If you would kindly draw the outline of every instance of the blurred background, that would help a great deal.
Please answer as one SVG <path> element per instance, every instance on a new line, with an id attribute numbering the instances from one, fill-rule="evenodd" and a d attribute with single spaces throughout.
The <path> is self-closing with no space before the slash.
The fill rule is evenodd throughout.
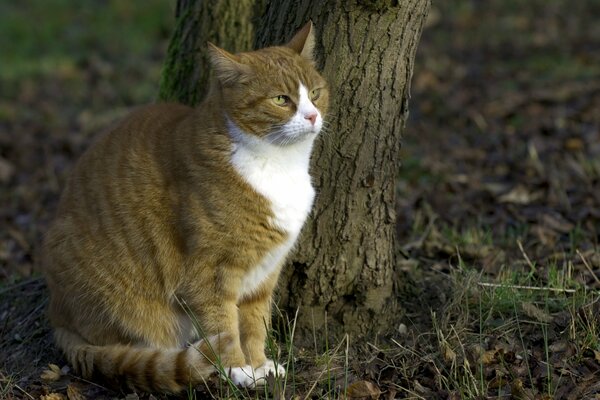
<path id="1" fill-rule="evenodd" d="M 401 245 L 409 242 L 417 230 L 426 239 L 418 243 L 412 255 L 441 270 L 449 269 L 446 260 L 460 257 L 471 266 L 495 276 L 508 268 L 513 273 L 523 267 L 536 278 L 536 284 L 548 284 L 551 275 L 571 268 L 569 277 L 583 284 L 598 288 L 600 216 L 600 23 L 600 1 L 549 1 L 476 0 L 434 2 L 419 48 L 412 86 L 411 118 L 406 132 L 402 158 L 404 164 L 399 173 L 399 233 Z M 596 275 L 589 273 L 577 251 L 587 257 Z M 537 264 L 533 272 L 523 253 Z"/>
<path id="2" fill-rule="evenodd" d="M 132 106 L 153 102 L 157 95 L 161 69 L 174 21 L 174 2 L 163 0 L 149 0 L 144 2 L 87 0 L 80 1 L 58 0 L 28 0 L 16 2 L 0 1 L 0 282 L 29 276 L 32 272 L 35 247 L 54 210 L 65 178 L 70 168 L 95 135 L 109 123 L 127 113 Z"/>

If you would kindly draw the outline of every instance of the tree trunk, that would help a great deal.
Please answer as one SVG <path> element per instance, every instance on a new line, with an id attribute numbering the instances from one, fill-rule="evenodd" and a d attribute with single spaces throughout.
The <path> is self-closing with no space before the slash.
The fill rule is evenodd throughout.
<path id="1" fill-rule="evenodd" d="M 169 45 L 167 59 L 165 63 L 160 86 L 159 99 L 166 101 L 175 101 L 191 105 L 199 103 L 205 95 L 210 71 L 207 52 L 205 51 L 208 40 L 230 51 L 235 52 L 251 50 L 254 36 L 255 15 L 260 15 L 264 6 L 264 0 L 213 0 L 209 1 L 195 0 L 178 0 L 176 11 L 177 24 Z"/>
<path id="2" fill-rule="evenodd" d="M 328 333 L 337 335 L 348 333 L 355 338 L 391 333 L 401 317 L 401 305 L 398 296 L 402 278 L 395 260 L 395 230 L 396 178 L 399 168 L 400 139 L 408 114 L 409 89 L 416 49 L 429 6 L 429 0 L 392 0 L 354 1 L 340 0 L 327 2 L 270 0 L 257 35 L 256 47 L 285 42 L 308 18 L 312 19 L 317 30 L 319 67 L 331 88 L 331 101 L 327 129 L 315 147 L 312 163 L 312 173 L 318 195 L 311 219 L 305 227 L 299 243 L 280 285 L 280 305 L 292 311 L 299 307 L 297 330 L 301 337 L 312 337 L 311 331 L 323 329 L 327 322 Z"/>
<path id="3" fill-rule="evenodd" d="M 279 306 L 292 314 L 299 309 L 296 325 L 296 339 L 300 344 L 312 342 L 313 333 L 325 329 L 334 337 L 348 332 L 354 339 L 392 332 L 400 317 L 401 309 L 398 297 L 402 279 L 395 261 L 395 184 L 399 166 L 400 139 L 407 118 L 410 82 L 416 49 L 429 6 L 429 0 L 335 0 L 324 2 L 309 0 L 266 0 L 260 28 L 255 34 L 255 48 L 286 42 L 310 17 L 316 28 L 318 65 L 331 88 L 331 102 L 325 130 L 316 144 L 312 162 L 312 173 L 317 191 L 317 198 L 312 215 L 305 227 L 297 247 L 282 275 L 279 287 Z M 192 42 L 185 34 L 176 33 L 170 51 L 166 72 L 182 70 L 186 63 L 193 63 L 184 70 L 198 71 L 207 65 L 202 58 L 202 65 L 192 61 L 197 55 L 189 49 L 203 49 L 195 44 L 182 46 L 179 41 Z M 188 103 L 195 103 L 201 93 L 186 94 L 186 86 L 198 91 L 197 73 L 163 79 L 162 98 L 175 98 Z M 250 33 L 237 25 L 230 25 L 214 43 L 234 52 L 247 44 L 247 40 L 232 47 L 231 40 Z M 187 19 L 196 20 L 210 18 L 189 15 L 180 21 L 177 31 L 189 32 Z M 179 9 L 190 1 L 179 0 Z M 171 78 L 175 84 L 164 85 Z M 210 19 L 210 25 L 219 23 Z"/>

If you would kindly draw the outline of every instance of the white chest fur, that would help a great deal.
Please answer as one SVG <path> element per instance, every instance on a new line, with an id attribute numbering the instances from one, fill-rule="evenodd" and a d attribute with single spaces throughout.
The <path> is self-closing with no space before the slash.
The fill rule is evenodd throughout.
<path id="1" fill-rule="evenodd" d="M 273 215 L 271 222 L 273 226 L 286 232 L 288 236 L 286 241 L 266 254 L 259 264 L 249 271 L 242 283 L 243 295 L 251 293 L 272 273 L 279 267 L 293 246 L 311 209 L 315 194 L 308 171 L 309 167 L 310 154 L 314 137 L 288 146 L 273 145 L 238 131 L 235 136 L 238 140 L 242 134 L 244 139 L 236 141 L 232 154 L 231 162 L 236 171 L 260 194 L 270 202 Z"/>
<path id="2" fill-rule="evenodd" d="M 308 89 L 299 81 L 297 104 L 297 110 L 290 120 L 264 137 L 260 138 L 241 131 L 232 121 L 228 120 L 230 134 L 234 144 L 231 161 L 232 165 L 251 187 L 270 202 L 273 215 L 271 222 L 273 226 L 286 232 L 288 236 L 286 241 L 266 254 L 260 262 L 245 275 L 242 284 L 243 296 L 255 291 L 265 279 L 279 267 L 294 244 L 311 209 L 315 194 L 308 171 L 312 147 L 315 138 L 321 129 L 323 122 L 320 112 L 310 100 Z"/>

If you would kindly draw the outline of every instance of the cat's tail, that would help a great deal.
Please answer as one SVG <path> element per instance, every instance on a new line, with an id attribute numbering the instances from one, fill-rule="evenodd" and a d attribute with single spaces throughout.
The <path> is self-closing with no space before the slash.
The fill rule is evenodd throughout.
<path id="1" fill-rule="evenodd" d="M 80 335 L 59 327 L 55 332 L 55 339 L 58 345 L 62 349 L 71 365 L 77 373 L 88 379 L 97 374 L 116 384 L 126 383 L 131 388 L 147 391 L 155 391 L 177 393 L 187 388 L 201 383 L 210 375 L 217 370 L 216 365 L 218 351 L 228 347 L 231 341 L 228 335 L 223 334 L 214 336 L 206 340 L 201 340 L 186 348 L 167 349 L 118 345 L 98 346 L 89 344 Z"/>

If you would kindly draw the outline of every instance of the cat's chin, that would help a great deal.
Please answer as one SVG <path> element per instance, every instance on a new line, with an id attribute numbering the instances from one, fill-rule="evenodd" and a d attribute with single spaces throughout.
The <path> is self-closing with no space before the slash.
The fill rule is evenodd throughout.
<path id="1" fill-rule="evenodd" d="M 292 135 L 288 135 L 279 133 L 275 134 L 270 134 L 264 137 L 264 139 L 271 144 L 283 147 L 289 146 L 297 144 L 308 141 L 312 141 L 315 139 L 319 132 L 318 130 L 312 130 L 298 133 Z"/>

